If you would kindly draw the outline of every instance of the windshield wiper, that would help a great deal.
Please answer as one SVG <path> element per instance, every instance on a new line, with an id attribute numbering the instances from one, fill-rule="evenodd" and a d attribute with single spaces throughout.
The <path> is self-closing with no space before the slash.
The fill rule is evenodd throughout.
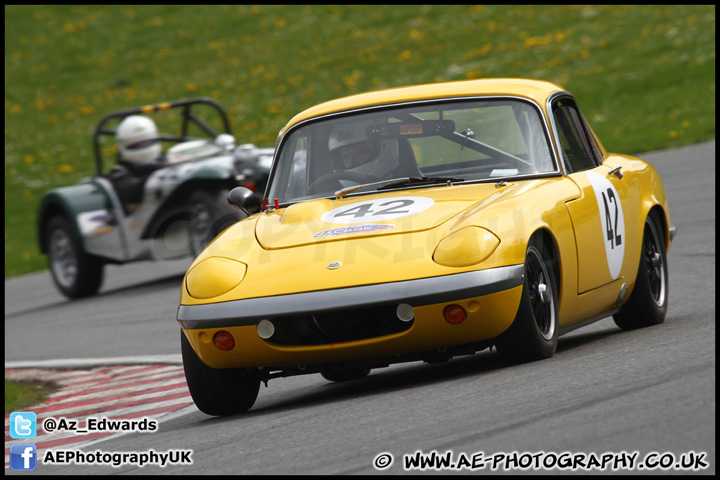
<path id="1" fill-rule="evenodd" d="M 376 182 L 370 183 L 357 185 L 344 188 L 334 193 L 336 199 L 339 199 L 347 194 L 367 187 L 386 184 L 387 182 L 400 183 L 411 180 L 411 177 L 402 177 Z"/>
<path id="2" fill-rule="evenodd" d="M 444 183 L 451 187 L 453 183 L 465 181 L 461 178 L 449 177 L 421 177 L 409 177 L 405 179 L 400 179 L 399 181 L 382 186 L 377 190 L 387 189 L 405 186 L 427 185 L 440 184 Z"/>
<path id="3" fill-rule="evenodd" d="M 422 177 L 403 177 L 391 179 L 370 183 L 357 185 L 344 188 L 334 193 L 335 198 L 338 199 L 348 194 L 364 188 L 380 185 L 384 185 L 376 190 L 380 190 L 412 185 L 428 185 L 444 183 L 450 186 L 455 182 L 461 182 L 465 179 L 450 177 Z"/>

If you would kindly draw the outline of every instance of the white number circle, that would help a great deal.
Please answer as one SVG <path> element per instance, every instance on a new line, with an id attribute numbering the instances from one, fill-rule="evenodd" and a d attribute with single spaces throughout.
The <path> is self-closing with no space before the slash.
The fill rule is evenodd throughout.
<path id="1" fill-rule="evenodd" d="M 434 205 L 434 199 L 423 197 L 390 197 L 365 201 L 342 206 L 327 212 L 321 216 L 321 220 L 328 223 L 343 224 L 349 224 L 391 220 L 415 214 L 423 211 Z"/>
<path id="2" fill-rule="evenodd" d="M 607 260 L 611 276 L 615 280 L 618 276 L 622 266 L 625 244 L 625 225 L 622 207 L 618 193 L 610 181 L 601 175 L 588 171 L 587 176 L 594 190 L 599 210 Z"/>

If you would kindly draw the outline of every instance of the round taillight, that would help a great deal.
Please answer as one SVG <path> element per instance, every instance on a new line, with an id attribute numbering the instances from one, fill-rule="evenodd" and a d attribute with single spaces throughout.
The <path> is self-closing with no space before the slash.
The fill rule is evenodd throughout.
<path id="1" fill-rule="evenodd" d="M 445 307 L 443 311 L 444 318 L 448 323 L 453 325 L 457 325 L 463 322 L 466 318 L 467 314 L 464 308 L 456 304 L 452 304 Z"/>
<path id="2" fill-rule="evenodd" d="M 223 351 L 228 351 L 234 349 L 235 343 L 233 336 L 229 332 L 225 331 L 217 331 L 213 337 L 213 342 L 215 346 L 219 349 Z"/>

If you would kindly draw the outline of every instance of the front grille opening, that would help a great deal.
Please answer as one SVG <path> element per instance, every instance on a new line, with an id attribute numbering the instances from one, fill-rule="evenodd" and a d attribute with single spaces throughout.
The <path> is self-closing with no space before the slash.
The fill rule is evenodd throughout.
<path id="1" fill-rule="evenodd" d="M 403 321 L 398 318 L 397 309 L 398 305 L 383 306 L 359 309 L 334 311 L 332 312 L 270 319 L 275 327 L 275 332 L 267 341 L 280 345 L 318 345 L 354 341 L 398 333 L 409 329 L 413 325 L 413 320 Z"/>

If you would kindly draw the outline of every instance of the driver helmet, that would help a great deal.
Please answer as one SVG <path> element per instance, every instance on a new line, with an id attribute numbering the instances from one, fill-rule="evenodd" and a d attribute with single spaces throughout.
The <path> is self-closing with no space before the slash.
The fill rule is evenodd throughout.
<path id="1" fill-rule="evenodd" d="M 150 118 L 144 116 L 134 115 L 125 118 L 118 127 L 116 134 L 119 154 L 122 160 L 140 164 L 145 164 L 154 162 L 161 156 L 161 146 L 159 140 L 158 130 L 155 124 Z"/>
<path id="2" fill-rule="evenodd" d="M 328 146 L 333 162 L 336 171 L 343 170 L 354 172 L 368 177 L 383 178 L 397 167 L 399 162 L 398 143 L 397 139 L 376 139 L 368 137 L 368 130 L 372 131 L 374 124 L 370 121 L 366 121 L 335 126 L 331 132 Z"/>

